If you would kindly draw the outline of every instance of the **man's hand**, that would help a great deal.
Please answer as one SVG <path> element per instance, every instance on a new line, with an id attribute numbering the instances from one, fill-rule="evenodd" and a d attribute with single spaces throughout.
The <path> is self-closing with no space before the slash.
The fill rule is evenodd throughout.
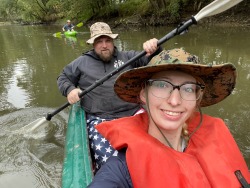
<path id="1" fill-rule="evenodd" d="M 158 48 L 157 44 L 158 40 L 159 39 L 154 38 L 152 39 L 151 39 L 143 43 L 143 49 L 147 52 L 146 56 L 149 56 L 153 54 Z"/>
<path id="2" fill-rule="evenodd" d="M 79 95 L 80 92 L 81 94 L 81 90 L 79 88 L 75 88 L 77 89 L 73 89 L 67 96 L 67 99 L 70 104 L 73 104 L 79 101 L 80 100 Z"/>

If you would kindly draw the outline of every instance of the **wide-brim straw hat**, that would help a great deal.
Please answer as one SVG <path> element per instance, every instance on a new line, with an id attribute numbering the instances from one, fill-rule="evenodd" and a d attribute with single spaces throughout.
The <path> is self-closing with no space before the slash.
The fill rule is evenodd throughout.
<path id="1" fill-rule="evenodd" d="M 217 103 L 221 101 L 231 94 L 235 86 L 236 82 L 236 74 L 237 76 L 235 65 L 228 63 L 217 65 L 207 64 L 209 65 L 200 64 L 198 57 L 189 53 L 185 51 L 181 48 L 182 49 L 176 49 L 165 51 L 165 50 L 151 59 L 151 60 L 147 66 L 137 68 L 129 70 L 121 74 L 117 79 L 114 86 L 114 90 L 121 99 L 128 102 L 136 103 L 140 102 L 139 98 L 139 94 L 142 87 L 143 83 L 152 77 L 152 75 L 158 72 L 172 70 L 177 71 L 181 71 L 191 75 L 196 78 L 200 78 L 205 84 L 205 88 L 203 92 L 203 96 L 201 101 L 200 106 L 203 107 L 209 106 Z"/>
<path id="2" fill-rule="evenodd" d="M 109 25 L 103 22 L 97 22 L 93 24 L 90 28 L 90 35 L 91 33 L 90 40 L 89 38 L 86 42 L 89 44 L 93 44 L 95 39 L 99 37 L 105 35 L 103 36 L 107 36 L 113 39 L 116 39 L 118 36 L 118 34 L 113 34 Z"/>

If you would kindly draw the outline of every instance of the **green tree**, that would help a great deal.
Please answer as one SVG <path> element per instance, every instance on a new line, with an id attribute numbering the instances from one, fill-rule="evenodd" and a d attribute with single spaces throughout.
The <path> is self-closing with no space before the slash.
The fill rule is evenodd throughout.
<path id="1" fill-rule="evenodd" d="M 16 16 L 18 12 L 18 8 L 19 9 L 17 5 L 18 0 L 0 0 L 0 17 L 6 20 L 11 20 L 15 19 Z"/>
<path id="2" fill-rule="evenodd" d="M 59 13 L 61 8 L 60 5 L 60 1 L 56 0 L 19 0 L 19 7 L 21 8 L 22 12 L 22 20 L 31 21 L 47 22 L 51 22 L 55 21 L 63 15 L 57 14 Z"/>
<path id="3" fill-rule="evenodd" d="M 5 20 L 16 21 L 30 23 L 38 22 L 47 23 L 52 23 L 58 20 L 65 19 L 70 19 L 76 21 L 87 21 L 91 19 L 99 19 L 119 18 L 119 20 L 123 20 L 127 17 L 131 16 L 141 18 L 147 18 L 148 22 L 147 24 L 153 25 L 158 20 L 160 25 L 163 18 L 162 24 L 168 19 L 172 22 L 177 22 L 186 12 L 196 12 L 214 0 L 0 0 L 0 19 Z M 246 0 L 239 5 L 247 10 L 247 8 L 250 0 Z"/>

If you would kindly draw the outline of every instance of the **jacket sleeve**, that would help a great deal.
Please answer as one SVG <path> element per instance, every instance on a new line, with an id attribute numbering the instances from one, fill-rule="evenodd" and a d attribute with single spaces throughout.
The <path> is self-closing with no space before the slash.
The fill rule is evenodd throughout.
<path id="1" fill-rule="evenodd" d="M 107 161 L 100 169 L 96 174 L 94 177 L 93 181 L 91 183 L 88 187 L 89 188 L 131 188 L 133 187 L 127 166 L 125 157 L 125 153 L 124 151 L 120 152 L 120 150 L 118 156 L 111 156 Z"/>
<path id="2" fill-rule="evenodd" d="M 59 89 L 63 96 L 67 96 L 69 92 L 76 88 L 78 86 L 78 82 L 80 78 L 81 74 L 81 72 L 78 67 L 82 60 L 82 56 L 76 59 L 72 62 L 66 66 L 64 68 L 62 72 L 58 77 L 57 80 L 57 84 L 59 88 Z"/>

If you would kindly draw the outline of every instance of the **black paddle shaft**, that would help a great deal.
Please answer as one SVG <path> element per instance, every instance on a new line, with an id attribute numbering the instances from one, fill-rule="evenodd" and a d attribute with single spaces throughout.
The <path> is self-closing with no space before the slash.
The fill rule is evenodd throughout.
<path id="1" fill-rule="evenodd" d="M 86 89 L 82 91 L 79 95 L 80 98 L 100 85 L 104 84 L 102 83 L 104 82 L 122 70 L 126 67 L 139 59 L 145 55 L 146 55 L 146 51 L 144 50 L 125 63 L 119 67 L 95 82 L 90 86 Z M 175 36 L 186 32 L 189 26 L 190 26 L 193 24 L 197 24 L 197 22 L 193 16 L 192 18 L 184 23 L 181 23 L 177 28 L 173 30 L 158 41 L 157 46 L 159 46 L 170 39 Z M 52 113 L 48 113 L 46 117 L 46 120 L 50 121 L 52 117 L 61 111 L 65 108 L 69 106 L 71 104 L 68 102 L 53 112 Z"/>

